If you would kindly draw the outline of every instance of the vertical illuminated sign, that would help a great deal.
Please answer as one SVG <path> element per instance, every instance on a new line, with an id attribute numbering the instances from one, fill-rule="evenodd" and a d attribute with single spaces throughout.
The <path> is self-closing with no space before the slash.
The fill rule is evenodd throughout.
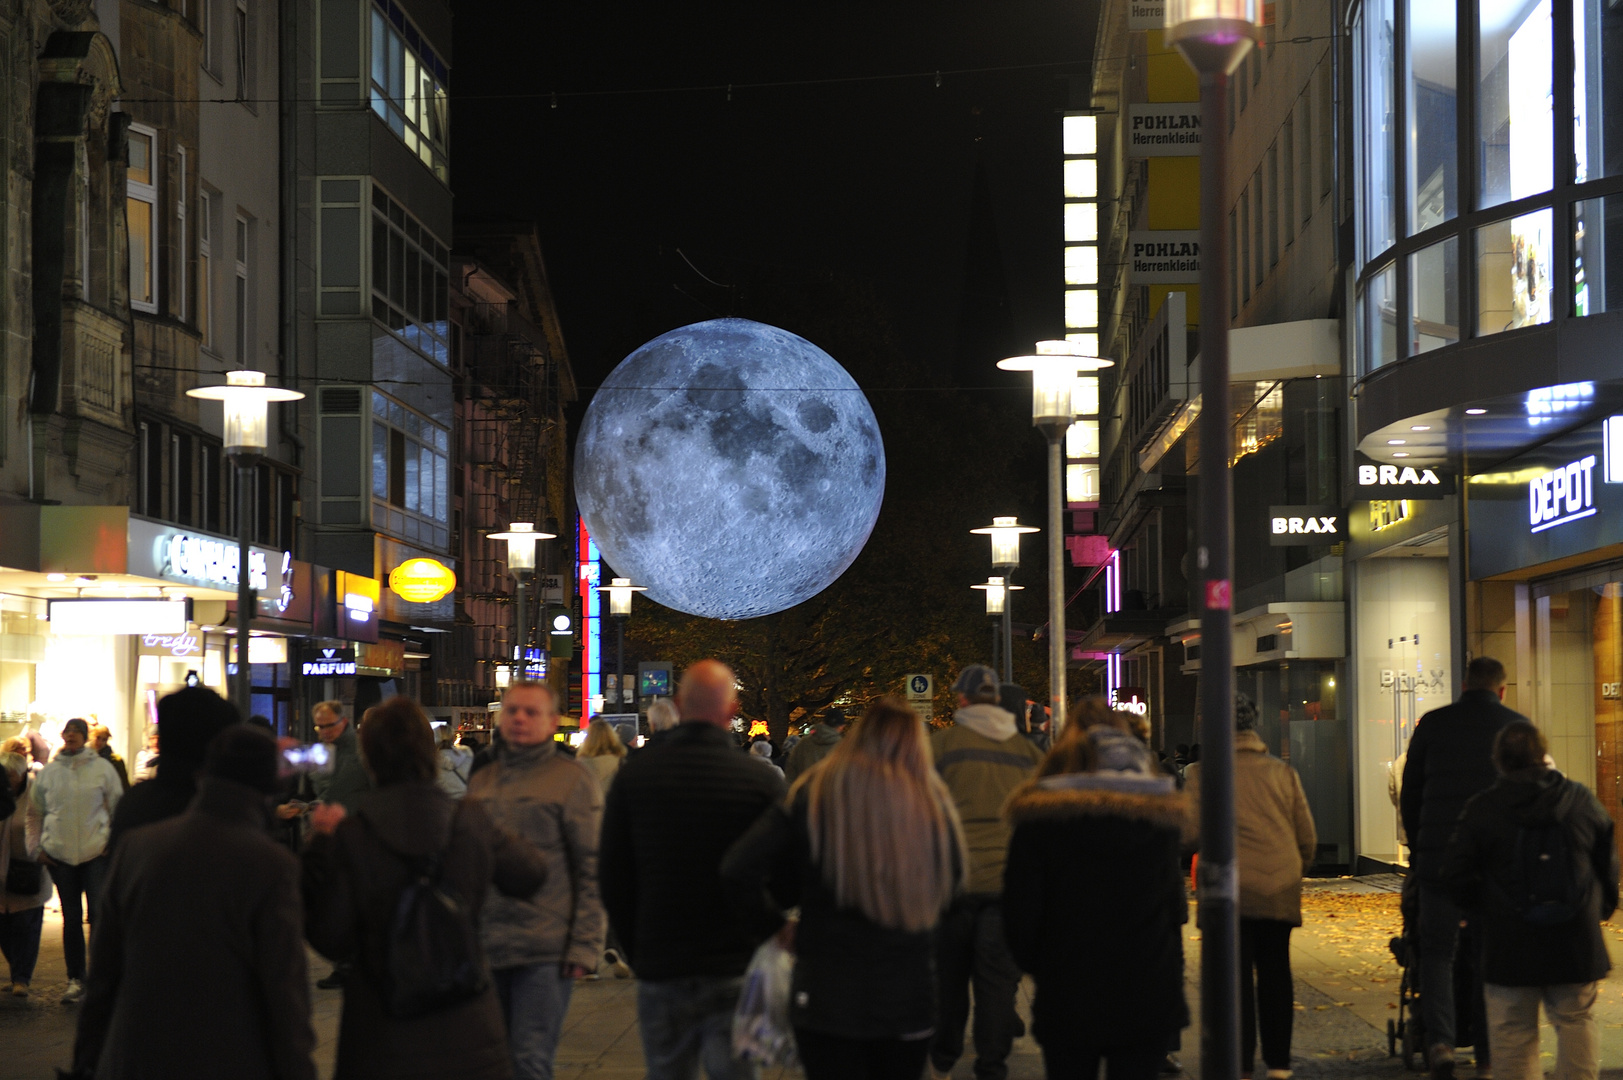
<path id="1" fill-rule="evenodd" d="M 1094 115 L 1067 115 L 1062 118 L 1064 281 L 1064 311 L 1066 339 L 1078 345 L 1078 351 L 1086 355 L 1099 355 L 1099 253 L 1097 119 Z"/>
<path id="2" fill-rule="evenodd" d="M 583 616 L 582 695 L 582 710 L 584 715 L 594 710 L 594 699 L 601 697 L 601 637 L 600 594 L 597 590 L 600 580 L 600 555 L 583 522 L 578 525 L 578 585 Z"/>

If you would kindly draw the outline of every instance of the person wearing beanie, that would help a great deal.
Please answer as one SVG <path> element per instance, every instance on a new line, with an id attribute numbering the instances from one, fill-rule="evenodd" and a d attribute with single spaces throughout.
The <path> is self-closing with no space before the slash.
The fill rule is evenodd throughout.
<path id="1" fill-rule="evenodd" d="M 790 784 L 829 754 L 842 736 L 849 723 L 848 713 L 838 706 L 825 709 L 812 732 L 800 740 L 788 756 L 783 768 L 784 780 Z"/>
<path id="2" fill-rule="evenodd" d="M 235 706 L 208 687 L 185 687 L 158 700 L 158 711 L 161 748 L 155 779 L 133 786 L 120 802 L 112 817 L 108 843 L 109 854 L 116 849 L 120 837 L 131 829 L 181 815 L 191 802 L 197 791 L 197 777 L 209 744 L 217 734 L 238 723 L 241 717 Z"/>
<path id="3" fill-rule="evenodd" d="M 1003 1080 L 1007 1075 L 1007 1058 L 1023 1027 L 1014 1006 L 1021 974 L 1006 945 L 1002 907 L 1003 873 L 1011 829 L 1002 814 L 1009 795 L 1033 774 L 1043 752 L 1020 732 L 1014 715 L 999 705 L 1003 690 L 992 667 L 974 663 L 962 670 L 952 688 L 958 705 L 951 725 L 931 735 L 935 766 L 950 793 L 962 824 L 969 860 L 966 884 L 943 917 L 936 933 L 940 1018 L 929 1053 L 931 1077 L 945 1077 L 965 1051 L 965 1027 L 970 1018 L 970 989 L 973 984 L 975 1073 L 978 1080 Z"/>
<path id="4" fill-rule="evenodd" d="M 89 748 L 89 725 L 85 719 L 73 718 L 63 724 L 61 752 L 40 772 L 30 796 L 43 822 L 40 844 L 40 861 L 49 868 L 61 902 L 63 946 L 69 984 L 62 1000 L 71 1004 L 81 999 L 86 971 L 84 920 L 87 908 L 92 927 L 98 926 L 100 901 L 107 864 L 106 854 L 111 820 L 124 788 L 114 768 Z"/>
<path id="5" fill-rule="evenodd" d="M 1301 924 L 1301 881 L 1316 855 L 1317 833 L 1298 774 L 1290 765 L 1271 754 L 1256 730 L 1259 713 L 1249 697 L 1235 694 L 1234 782 L 1239 896 L 1241 1005 L 1241 1073 L 1250 1077 L 1259 1028 L 1264 1060 L 1270 1080 L 1286 1080 L 1291 1076 L 1290 1049 L 1294 1014 L 1294 994 L 1289 952 L 1291 931 Z M 1186 771 L 1188 806 L 1186 835 L 1199 837 L 1200 767 L 1197 762 Z"/>
<path id="6" fill-rule="evenodd" d="M 111 861 L 74 1048 L 72 1078 L 231 1077 L 235 1080 L 316 1080 L 302 909 L 297 860 L 268 835 L 267 797 L 276 790 L 278 757 L 275 741 L 262 731 L 237 723 L 210 740 L 199 775 L 195 801 L 183 814 L 128 833 Z"/>

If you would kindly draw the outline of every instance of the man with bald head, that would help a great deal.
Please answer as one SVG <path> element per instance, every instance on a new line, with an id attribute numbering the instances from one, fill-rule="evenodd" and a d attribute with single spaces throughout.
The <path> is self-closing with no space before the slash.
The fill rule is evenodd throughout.
<path id="1" fill-rule="evenodd" d="M 608 795 L 603 824 L 599 877 L 601 897 L 627 958 L 640 979 L 637 1002 L 648 1080 L 690 1080 L 701 1062 L 710 1080 L 754 1080 L 756 1067 L 731 1057 L 731 1023 L 743 975 L 756 947 L 779 927 L 782 918 L 761 899 L 756 906 L 741 911 L 720 880 L 718 869 L 724 853 L 785 790 L 783 780 L 738 749 L 730 732 L 738 707 L 734 672 L 716 660 L 704 660 L 685 671 L 675 698 L 682 722 L 623 764 Z"/>

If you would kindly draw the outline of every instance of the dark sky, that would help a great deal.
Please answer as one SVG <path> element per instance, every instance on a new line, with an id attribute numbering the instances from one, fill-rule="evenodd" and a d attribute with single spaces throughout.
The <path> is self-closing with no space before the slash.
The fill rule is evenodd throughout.
<path id="1" fill-rule="evenodd" d="M 822 4 L 634 2 L 612 0 L 454 0 L 453 181 L 460 213 L 538 219 L 559 311 L 579 380 L 588 390 L 630 350 L 663 331 L 731 311 L 735 293 L 705 283 L 700 273 L 728 286 L 765 275 L 781 282 L 828 274 L 864 283 L 888 310 L 899 346 L 951 373 L 962 323 L 977 165 L 986 182 L 976 266 L 1002 257 L 1014 343 L 1060 334 L 1058 112 L 1069 103 L 1068 76 L 1087 74 L 1097 8 L 1088 0 L 836 0 Z M 764 87 L 746 84 L 937 72 L 924 77 Z M 731 83 L 732 91 L 634 92 Z M 957 69 L 1015 66 L 1026 70 L 952 74 Z M 985 283 L 969 292 L 971 306 L 988 304 Z"/>

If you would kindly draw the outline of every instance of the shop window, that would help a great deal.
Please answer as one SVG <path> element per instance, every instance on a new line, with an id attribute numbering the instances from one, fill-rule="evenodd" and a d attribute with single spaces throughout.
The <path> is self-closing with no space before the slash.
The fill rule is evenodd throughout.
<path id="1" fill-rule="evenodd" d="M 130 300 L 132 308 L 149 313 L 157 312 L 157 167 L 156 163 L 157 137 L 155 130 L 131 124 L 129 131 L 126 206 L 130 267 Z"/>
<path id="2" fill-rule="evenodd" d="M 1397 341 L 1396 284 L 1395 266 L 1389 265 L 1384 269 L 1370 278 L 1361 299 L 1364 360 L 1365 371 L 1372 371 L 1395 360 L 1398 355 Z"/>
<path id="3" fill-rule="evenodd" d="M 1407 107 L 1408 169 L 1407 186 L 1410 234 L 1421 232 L 1457 215 L 1457 168 L 1456 5 L 1435 0 L 1405 0 L 1407 11 Z"/>
<path id="4" fill-rule="evenodd" d="M 371 45 L 370 86 L 372 110 L 442 182 L 448 182 L 447 153 L 447 67 L 409 21 L 405 20 L 396 5 L 390 2 L 387 15 L 381 6 L 371 7 L 370 41 Z"/>
<path id="5" fill-rule="evenodd" d="M 1485 208 L 1549 191 L 1552 185 L 1553 152 L 1552 47 L 1551 0 L 1540 0 L 1532 5 L 1487 6 L 1481 11 L 1478 65 L 1478 163 L 1480 187 L 1477 206 Z"/>
<path id="6" fill-rule="evenodd" d="M 1550 321 L 1552 316 L 1550 259 L 1553 224 L 1553 210 L 1545 208 L 1485 226 L 1475 231 L 1477 278 L 1477 336 L 1483 336 Z"/>
<path id="7" fill-rule="evenodd" d="M 1362 14 L 1360 80 L 1363 93 L 1362 113 L 1357 126 L 1363 140 L 1361 193 L 1365 222 L 1364 242 L 1366 258 L 1387 250 L 1395 240 L 1394 172 L 1396 119 L 1394 115 L 1394 23 L 1393 0 L 1370 0 Z"/>
<path id="8" fill-rule="evenodd" d="M 1623 58 L 1613 64 L 1610 59 L 1623 45 L 1623 7 L 1612 0 L 1576 0 L 1574 13 L 1575 63 L 1575 145 L 1576 183 L 1623 173 Z"/>
<path id="9" fill-rule="evenodd" d="M 1583 316 L 1610 311 L 1623 311 L 1623 195 L 1580 201 L 1573 209 L 1574 257 L 1574 315 Z"/>
<path id="10" fill-rule="evenodd" d="M 1416 355 L 1459 341 L 1459 242 L 1457 237 L 1450 237 L 1410 255 L 1409 270 L 1413 332 L 1410 342 L 1410 355 Z"/>

